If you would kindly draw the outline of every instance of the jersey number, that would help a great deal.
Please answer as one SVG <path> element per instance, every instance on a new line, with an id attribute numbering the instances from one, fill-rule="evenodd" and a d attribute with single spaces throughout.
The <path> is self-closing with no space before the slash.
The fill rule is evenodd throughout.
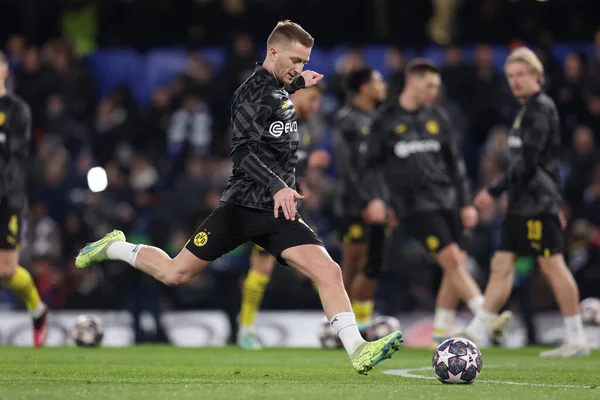
<path id="1" fill-rule="evenodd" d="M 527 232 L 528 240 L 535 241 L 540 241 L 542 238 L 543 226 L 541 221 L 539 220 L 528 220 L 527 222 L 527 226 L 528 234 Z"/>

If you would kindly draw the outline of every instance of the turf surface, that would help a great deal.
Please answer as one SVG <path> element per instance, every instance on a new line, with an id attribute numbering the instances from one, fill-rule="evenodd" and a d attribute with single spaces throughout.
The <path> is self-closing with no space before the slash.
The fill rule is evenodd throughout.
<path id="1" fill-rule="evenodd" d="M 100 348 L 96 349 L 56 348 L 35 349 L 0 346 L 0 400 L 44 399 L 50 400 L 111 399 L 115 400 L 136 399 L 233 399 L 237 400 L 254 399 L 448 399 L 456 398 L 479 399 L 600 399 L 600 351 L 593 352 L 592 357 L 581 359 L 547 360 L 538 357 L 539 349 L 531 348 L 518 350 L 483 349 L 484 368 L 477 382 L 471 385 L 443 385 L 436 380 L 417 377 L 432 377 L 432 369 L 422 369 L 431 365 L 432 351 L 402 348 L 392 359 L 381 364 L 367 376 L 360 376 L 352 370 L 345 352 L 314 349 L 268 349 L 258 352 L 246 352 L 233 347 L 221 348 L 178 348 L 163 346 L 140 346 L 128 348 Z M 390 369 L 406 376 L 384 374 Z"/>

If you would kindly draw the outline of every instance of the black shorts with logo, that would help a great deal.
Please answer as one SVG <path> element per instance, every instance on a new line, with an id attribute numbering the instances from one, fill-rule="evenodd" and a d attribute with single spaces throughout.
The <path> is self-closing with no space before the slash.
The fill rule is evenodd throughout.
<path id="1" fill-rule="evenodd" d="M 17 249 L 20 243 L 21 221 L 21 217 L 24 207 L 24 195 L 20 196 L 4 196 L 0 197 L 0 249 L 7 250 Z"/>
<path id="2" fill-rule="evenodd" d="M 558 216 L 549 214 L 535 217 L 525 217 L 513 215 L 507 215 L 503 221 L 501 226 L 499 251 L 505 251 L 514 253 L 520 256 L 542 256 L 547 257 L 564 252 L 564 238 L 560 223 Z"/>
<path id="3" fill-rule="evenodd" d="M 436 255 L 440 251 L 449 245 L 455 243 L 462 247 L 466 247 L 466 238 L 457 212 L 448 210 L 440 210 L 436 211 L 411 213 L 402 220 L 401 224 L 405 229 L 407 233 L 419 241 L 432 255 Z"/>
<path id="4" fill-rule="evenodd" d="M 280 263 L 287 265 L 280 255 L 286 249 L 300 245 L 313 244 L 323 246 L 322 242 L 314 232 L 303 220 L 298 212 L 294 221 L 286 220 L 280 211 L 280 218 L 274 218 L 272 211 L 259 210 L 230 203 L 221 203 L 202 223 L 188 242 L 185 247 L 201 260 L 212 261 L 229 252 L 246 242 L 251 241 L 267 251 L 278 259 Z"/>

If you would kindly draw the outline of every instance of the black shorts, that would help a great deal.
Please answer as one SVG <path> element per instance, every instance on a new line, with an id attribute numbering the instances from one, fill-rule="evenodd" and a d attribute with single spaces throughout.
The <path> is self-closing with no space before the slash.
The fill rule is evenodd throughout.
<path id="1" fill-rule="evenodd" d="M 499 251 L 505 251 L 514 253 L 520 256 L 543 256 L 548 257 L 555 254 L 563 253 L 564 249 L 564 238 L 559 219 L 557 215 L 543 215 L 536 217 L 526 217 L 507 215 L 503 221 L 501 226 Z"/>
<path id="2" fill-rule="evenodd" d="M 274 218 L 273 212 L 255 209 L 229 203 L 222 203 L 205 219 L 188 242 L 185 247 L 201 260 L 212 261 L 229 252 L 246 242 L 251 241 L 267 251 L 278 259 L 281 264 L 288 265 L 279 257 L 285 249 L 301 245 L 312 244 L 323 246 L 322 242 L 313 231 L 303 220 L 300 215 L 296 213 L 296 219 L 292 221 L 286 220 L 280 212 L 280 218 Z"/>
<path id="3" fill-rule="evenodd" d="M 21 216 L 24 206 L 22 199 L 14 197 L 4 197 L 0 197 L 0 249 L 7 250 L 17 249 L 20 243 L 21 220 Z"/>
<path id="4" fill-rule="evenodd" d="M 444 210 L 424 212 L 419 212 L 411 214 L 404 218 L 401 223 L 405 228 L 407 233 L 419 241 L 432 255 L 436 255 L 439 251 L 451 244 L 455 243 L 460 246 L 464 247 L 465 238 L 459 216 L 457 212 Z"/>
<path id="5" fill-rule="evenodd" d="M 368 243 L 371 230 L 371 226 L 363 221 L 361 217 L 338 217 L 336 224 L 336 229 L 344 243 Z"/>

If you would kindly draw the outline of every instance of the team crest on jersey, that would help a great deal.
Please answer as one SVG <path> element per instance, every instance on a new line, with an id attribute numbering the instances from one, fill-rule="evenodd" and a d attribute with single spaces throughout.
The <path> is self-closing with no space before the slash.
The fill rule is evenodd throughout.
<path id="1" fill-rule="evenodd" d="M 203 231 L 204 232 L 199 232 L 194 238 L 194 244 L 198 247 L 202 247 L 206 245 L 208 241 L 208 233 Z"/>
<path id="2" fill-rule="evenodd" d="M 284 110 L 288 108 L 292 104 L 291 101 L 292 100 L 286 100 L 283 104 L 282 102 L 281 109 L 283 109 Z"/>
<path id="3" fill-rule="evenodd" d="M 2 112 L 0 112 L 0 126 L 3 126 L 6 120 L 6 114 Z"/>
<path id="4" fill-rule="evenodd" d="M 439 124 L 436 120 L 428 120 L 425 126 L 427 131 L 427 132 L 433 135 L 434 135 L 438 134 L 440 129 Z"/>
<path id="5" fill-rule="evenodd" d="M 366 136 L 367 134 L 368 136 L 370 132 L 370 128 L 369 126 L 365 126 L 361 128 L 361 133 Z"/>
<path id="6" fill-rule="evenodd" d="M 396 134 L 401 134 L 406 132 L 407 131 L 407 127 L 405 123 L 400 123 L 402 124 L 397 125 L 394 130 Z"/>
<path id="7" fill-rule="evenodd" d="M 429 251 L 433 252 L 438 250 L 440 243 L 439 239 L 435 236 L 428 236 L 425 241 L 425 244 Z"/>

